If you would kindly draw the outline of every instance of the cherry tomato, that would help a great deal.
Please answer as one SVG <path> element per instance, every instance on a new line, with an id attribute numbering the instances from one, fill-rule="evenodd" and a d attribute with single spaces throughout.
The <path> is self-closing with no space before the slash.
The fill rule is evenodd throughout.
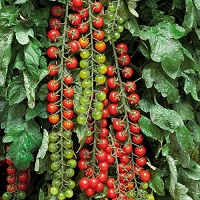
<path id="1" fill-rule="evenodd" d="M 84 191 L 87 196 L 93 196 L 95 194 L 95 190 L 93 188 L 89 187 L 84 190 Z"/>
<path id="2" fill-rule="evenodd" d="M 129 55 L 127 54 L 123 54 L 119 56 L 118 61 L 120 65 L 125 66 L 130 64 L 131 59 Z"/>
<path id="3" fill-rule="evenodd" d="M 69 76 L 64 77 L 64 81 L 66 85 L 67 83 L 69 85 L 73 83 L 74 79 L 71 75 L 67 75 Z"/>
<path id="4" fill-rule="evenodd" d="M 69 17 L 69 21 L 71 25 L 77 26 L 77 25 L 81 24 L 82 19 L 80 15 L 78 14 L 71 14 Z"/>
<path id="5" fill-rule="evenodd" d="M 12 166 L 8 166 L 7 169 L 8 176 L 9 175 L 15 175 L 17 172 L 17 170 L 15 166 L 13 164 Z"/>
<path id="6" fill-rule="evenodd" d="M 104 184 L 102 182 L 98 182 L 98 185 L 94 188 L 95 190 L 95 192 L 102 192 L 104 188 Z"/>
<path id="7" fill-rule="evenodd" d="M 103 64 L 106 60 L 106 56 L 103 54 L 96 54 L 95 56 L 95 60 L 99 63 Z"/>
<path id="8" fill-rule="evenodd" d="M 127 132 L 121 131 L 117 131 L 115 135 L 117 140 L 121 142 L 123 142 L 127 140 L 128 136 Z"/>
<path id="9" fill-rule="evenodd" d="M 57 18 L 52 18 L 49 22 L 49 26 L 51 29 L 55 29 L 55 30 L 59 31 L 61 27 L 61 21 Z"/>
<path id="10" fill-rule="evenodd" d="M 60 119 L 59 115 L 55 114 L 51 114 L 51 116 L 50 114 L 48 118 L 50 123 L 53 124 L 57 124 L 58 123 Z"/>
<path id="11" fill-rule="evenodd" d="M 117 109 L 118 105 L 115 103 L 113 103 L 108 106 L 108 110 L 111 115 L 115 115 L 118 114 L 118 110 Z"/>
<path id="12" fill-rule="evenodd" d="M 78 64 L 78 62 L 76 58 L 70 57 L 71 58 L 67 58 L 66 63 L 65 63 L 67 68 L 69 69 L 73 69 L 77 68 Z"/>
<path id="13" fill-rule="evenodd" d="M 80 38 L 80 33 L 78 29 L 76 28 L 70 28 L 67 33 L 69 39 L 72 40 L 76 40 Z"/>
<path id="14" fill-rule="evenodd" d="M 72 2 L 73 6 L 77 7 L 81 7 L 83 4 L 83 0 L 72 0 Z"/>
<path id="15" fill-rule="evenodd" d="M 143 146 L 139 146 L 141 147 L 135 147 L 134 152 L 137 156 L 142 157 L 146 154 L 146 148 Z"/>
<path id="16" fill-rule="evenodd" d="M 53 103 L 57 101 L 58 101 L 58 97 L 60 97 L 55 93 L 53 92 L 49 92 L 47 95 L 47 99 L 49 102 Z"/>
<path id="17" fill-rule="evenodd" d="M 59 51 L 57 47 L 53 46 L 51 46 L 47 49 L 46 53 L 48 57 L 54 59 L 58 57 L 58 51 Z"/>
<path id="18" fill-rule="evenodd" d="M 29 177 L 28 173 L 24 172 L 18 175 L 18 177 L 19 181 L 23 183 L 29 182 L 28 181 Z"/>
<path id="19" fill-rule="evenodd" d="M 63 123 L 63 127 L 67 130 L 71 130 L 74 126 L 74 125 L 73 121 L 69 120 L 64 120 Z"/>
<path id="20" fill-rule="evenodd" d="M 98 165 L 100 169 L 101 172 L 107 172 L 109 168 L 109 164 L 106 162 L 99 162 Z"/>
<path id="21" fill-rule="evenodd" d="M 81 47 L 81 48 L 85 49 L 89 44 L 89 39 L 84 37 L 81 37 L 81 39 L 80 37 L 78 41 Z"/>
<path id="22" fill-rule="evenodd" d="M 106 158 L 106 162 L 110 164 L 114 163 L 115 161 L 115 157 L 113 155 L 109 154 L 107 154 Z"/>
<path id="23" fill-rule="evenodd" d="M 128 46 L 124 43 L 120 43 L 116 46 L 116 50 L 117 54 L 122 55 L 127 53 L 128 51 Z"/>
<path id="24" fill-rule="evenodd" d="M 125 125 L 124 121 L 121 121 L 123 120 L 116 118 L 118 119 L 115 119 L 112 123 L 113 129 L 117 131 L 122 131 L 124 129 Z"/>
<path id="25" fill-rule="evenodd" d="M 85 142 L 85 144 L 89 144 L 93 142 L 94 138 L 92 134 L 91 136 L 87 136 Z"/>
<path id="26" fill-rule="evenodd" d="M 106 138 L 108 136 L 109 132 L 110 131 L 106 128 L 102 128 L 97 132 L 99 133 L 97 133 L 100 138 Z"/>
<path id="27" fill-rule="evenodd" d="M 105 76 L 101 74 L 97 74 L 95 77 L 95 81 L 97 84 L 98 85 L 103 85 L 106 81 L 106 76 Z"/>
<path id="28" fill-rule="evenodd" d="M 124 88 L 126 92 L 131 93 L 135 92 L 136 88 L 136 86 L 135 82 L 131 81 L 127 81 L 124 86 Z"/>
<path id="29" fill-rule="evenodd" d="M 109 95 L 109 100 L 114 103 L 119 102 L 121 98 L 120 93 L 117 91 L 111 91 Z"/>
<path id="30" fill-rule="evenodd" d="M 17 188 L 19 189 L 17 190 L 23 191 L 27 190 L 27 183 L 18 183 Z"/>
<path id="31" fill-rule="evenodd" d="M 89 159 L 91 154 L 90 150 L 86 148 L 84 148 L 80 150 L 79 153 L 79 157 L 82 159 Z"/>
<path id="32" fill-rule="evenodd" d="M 104 31 L 102 30 L 94 30 L 93 35 L 93 36 L 95 39 L 100 41 L 104 39 L 105 35 Z"/>
<path id="33" fill-rule="evenodd" d="M 89 58 L 90 54 L 91 53 L 87 50 L 82 50 L 81 49 L 80 56 L 82 59 L 86 59 Z M 80 63 L 79 64 L 80 66 Z M 87 65 L 87 67 L 88 67 L 88 66 Z M 82 68 L 83 68 L 83 67 L 82 66 Z"/>
<path id="34" fill-rule="evenodd" d="M 53 91 L 57 91 L 58 90 L 60 85 L 58 81 L 56 80 L 50 80 L 47 85 L 48 89 L 48 90 Z"/>
<path id="35" fill-rule="evenodd" d="M 102 111 L 102 119 L 104 119 L 108 118 L 109 114 L 109 112 L 107 108 L 103 108 Z"/>
<path id="36" fill-rule="evenodd" d="M 68 109 L 71 109 L 74 105 L 74 103 L 72 99 L 64 99 L 63 102 L 63 106 Z"/>
<path id="37" fill-rule="evenodd" d="M 107 156 L 106 152 L 102 150 L 99 150 L 101 151 L 95 154 L 97 155 L 95 155 L 97 160 L 101 162 L 106 160 L 106 156 Z"/>
<path id="38" fill-rule="evenodd" d="M 49 73 L 48 75 L 50 76 L 54 76 L 57 75 L 58 71 L 58 66 L 54 64 L 50 64 L 48 65 Z"/>
<path id="39" fill-rule="evenodd" d="M 87 23 L 84 22 L 80 23 L 77 27 L 78 31 L 83 34 L 87 32 L 89 29 L 89 25 Z"/>
<path id="40" fill-rule="evenodd" d="M 136 134 L 138 135 L 133 135 L 132 138 L 132 142 L 135 144 L 142 144 L 143 140 L 143 136 L 140 134 Z"/>
<path id="41" fill-rule="evenodd" d="M 97 66 L 97 69 L 98 73 L 103 75 L 104 74 L 107 72 L 107 66 L 103 64 L 101 64 Z"/>
<path id="42" fill-rule="evenodd" d="M 108 67 L 107 65 L 107 70 L 106 74 L 109 76 L 114 76 L 116 72 L 115 69 L 115 67 L 111 65 L 109 65 Z"/>
<path id="43" fill-rule="evenodd" d="M 122 149 L 125 154 L 129 154 L 132 153 L 132 149 L 133 151 L 132 146 L 131 144 L 125 144 Z"/>
<path id="44" fill-rule="evenodd" d="M 8 192 L 4 192 L 2 196 L 2 200 L 11 200 L 12 199 L 12 195 Z"/>
<path id="45" fill-rule="evenodd" d="M 96 98 L 98 101 L 102 101 L 106 99 L 106 93 L 103 91 L 98 91 L 96 94 Z"/>
<path id="46" fill-rule="evenodd" d="M 129 127 L 131 132 L 135 134 L 139 134 L 141 130 L 139 124 L 136 122 L 132 123 L 129 125 Z"/>
<path id="47" fill-rule="evenodd" d="M 7 183 L 11 184 L 11 185 L 16 183 L 17 177 L 16 179 L 16 175 L 9 175 L 8 177 L 7 175 L 6 181 L 7 179 Z"/>
<path id="48" fill-rule="evenodd" d="M 53 114 L 57 112 L 59 107 L 57 107 L 59 106 L 54 104 L 54 103 L 50 103 L 46 105 L 48 106 L 46 108 L 49 113 Z"/>
<path id="49" fill-rule="evenodd" d="M 101 28 L 104 24 L 104 19 L 98 15 L 99 16 L 94 17 L 93 22 L 92 20 L 93 25 L 97 28 Z"/>
<path id="50" fill-rule="evenodd" d="M 93 12 L 97 13 L 101 12 L 101 11 L 103 7 L 102 3 L 100 2 L 95 1 L 94 4 L 93 2 L 91 7 L 93 11 Z"/>
<path id="51" fill-rule="evenodd" d="M 97 177 L 99 181 L 100 182 L 104 183 L 104 181 L 105 183 L 108 178 L 108 176 L 106 172 L 99 172 L 99 176 Z"/>
<path id="52" fill-rule="evenodd" d="M 6 164 L 11 165 L 13 165 L 13 163 L 10 159 L 6 158 L 5 157 Z"/>
<path id="53" fill-rule="evenodd" d="M 102 41 L 99 41 L 95 43 L 95 48 L 98 52 L 102 52 L 106 50 L 106 43 Z"/>
<path id="54" fill-rule="evenodd" d="M 109 79 L 108 77 L 107 83 L 108 87 L 113 89 L 117 87 L 119 85 L 118 80 L 114 77 L 110 77 Z"/>
<path id="55" fill-rule="evenodd" d="M 108 145 L 108 140 L 105 138 L 100 138 L 98 142 L 97 143 L 98 148 L 101 149 L 105 149 Z"/>
<path id="56" fill-rule="evenodd" d="M 146 158 L 144 157 L 139 157 L 141 158 L 137 158 L 136 157 L 135 162 L 139 167 L 142 167 L 146 165 Z"/>
<path id="57" fill-rule="evenodd" d="M 108 178 L 106 182 L 107 187 L 110 188 L 114 188 L 115 182 L 116 180 L 113 178 Z"/>
<path id="58" fill-rule="evenodd" d="M 112 199 L 115 198 L 116 198 L 117 195 L 115 189 L 113 188 L 109 188 L 107 192 L 107 196 Z"/>
<path id="59" fill-rule="evenodd" d="M 70 4 L 70 9 L 73 11 L 77 11 L 83 7 L 79 7 L 75 6 L 72 4 L 71 6 Z"/>
<path id="60" fill-rule="evenodd" d="M 63 112 L 63 116 L 67 119 L 72 119 L 74 116 L 74 112 L 75 111 L 71 110 L 67 109 L 69 110 L 64 110 Z"/>
<path id="61" fill-rule="evenodd" d="M 149 171 L 146 170 L 142 170 L 140 177 L 141 181 L 144 182 L 148 182 L 149 181 L 151 176 Z"/>
<path id="62" fill-rule="evenodd" d="M 89 186 L 93 188 L 97 187 L 98 183 L 99 183 L 98 179 L 93 177 L 94 178 L 90 178 L 88 182 Z"/>
<path id="63" fill-rule="evenodd" d="M 122 71 L 122 76 L 126 78 L 131 78 L 132 77 L 134 72 L 132 68 L 127 66 L 128 67 L 124 67 L 124 69 Z"/>
<path id="64" fill-rule="evenodd" d="M 138 94 L 134 93 L 129 95 L 128 96 L 128 103 L 132 105 L 137 105 L 140 100 L 140 98 Z"/>
<path id="65" fill-rule="evenodd" d="M 85 19 L 89 16 L 89 12 L 88 8 L 82 8 L 78 10 L 78 14 L 80 15 L 82 19 Z"/>
<path id="66" fill-rule="evenodd" d="M 56 5 L 52 7 L 51 10 L 51 15 L 55 17 L 61 17 L 63 13 L 62 8 L 61 6 Z"/>
<path id="67" fill-rule="evenodd" d="M 68 98 L 72 98 L 74 95 L 74 89 L 72 87 L 68 87 L 64 89 L 63 92 L 64 96 Z"/>
<path id="68" fill-rule="evenodd" d="M 87 189 L 89 186 L 89 179 L 85 177 L 84 177 L 80 179 L 79 183 L 79 187 L 82 189 Z"/>
<path id="69" fill-rule="evenodd" d="M 52 29 L 48 31 L 47 36 L 52 42 L 57 42 L 60 36 L 60 35 L 59 31 L 55 30 L 56 29 Z"/>
<path id="70" fill-rule="evenodd" d="M 7 188 L 7 192 L 11 193 L 15 192 L 17 188 L 15 184 L 13 185 L 7 185 L 6 190 Z"/>
<path id="71" fill-rule="evenodd" d="M 133 121 L 138 121 L 140 118 L 140 112 L 137 110 L 131 110 L 131 113 L 130 111 L 128 115 L 130 120 Z"/>
<path id="72" fill-rule="evenodd" d="M 74 53 L 78 52 L 80 48 L 80 46 L 78 42 L 75 40 L 71 40 L 73 41 L 70 41 L 67 45 L 69 52 Z"/>

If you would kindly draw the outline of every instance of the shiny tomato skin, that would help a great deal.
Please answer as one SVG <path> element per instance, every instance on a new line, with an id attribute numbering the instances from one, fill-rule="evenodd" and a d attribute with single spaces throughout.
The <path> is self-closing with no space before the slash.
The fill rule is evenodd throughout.
<path id="1" fill-rule="evenodd" d="M 148 182 L 150 180 L 151 176 L 149 171 L 145 170 L 144 169 L 141 173 L 140 178 L 142 182 Z"/>
<path id="2" fill-rule="evenodd" d="M 50 40 L 50 41 L 55 42 L 57 42 L 60 36 L 60 35 L 59 31 L 55 30 L 56 29 L 52 29 L 48 31 L 47 36 Z"/>
<path id="3" fill-rule="evenodd" d="M 124 43 L 120 43 L 116 46 L 116 50 L 117 54 L 122 55 L 127 53 L 128 51 L 128 46 Z"/>
<path id="4" fill-rule="evenodd" d="M 47 95 L 47 100 L 51 103 L 56 103 L 54 102 L 58 101 L 59 96 L 55 93 L 53 92 L 49 92 Z"/>
<path id="5" fill-rule="evenodd" d="M 135 147 L 134 152 L 137 156 L 142 157 L 146 154 L 146 148 L 143 146 L 139 146 L 141 147 Z"/>
<path id="6" fill-rule="evenodd" d="M 107 196 L 112 199 L 115 198 L 116 198 L 117 195 L 115 189 L 113 188 L 109 188 L 107 192 Z"/>
<path id="7" fill-rule="evenodd" d="M 109 134 L 109 130 L 108 129 L 103 127 L 102 129 L 101 127 L 101 131 L 100 129 L 97 134 L 98 134 L 98 137 L 102 138 L 106 138 L 108 135 Z"/>
<path id="8" fill-rule="evenodd" d="M 136 134 L 138 135 L 133 135 L 132 138 L 132 142 L 135 144 L 139 144 L 137 145 L 142 144 L 143 140 L 143 136 L 140 134 Z"/>
<path id="9" fill-rule="evenodd" d="M 140 119 L 140 115 L 141 116 L 139 111 L 137 110 L 131 110 L 131 112 L 129 112 L 128 116 L 130 120 L 134 122 L 134 121 L 138 121 Z"/>
<path id="10" fill-rule="evenodd" d="M 95 190 L 93 188 L 89 187 L 84 190 L 84 191 L 86 195 L 90 197 L 93 196 L 94 196 L 95 192 Z"/>
<path id="11" fill-rule="evenodd" d="M 117 111 L 118 104 L 114 103 L 113 103 L 109 105 L 108 106 L 108 110 L 111 115 L 115 115 L 118 114 L 118 109 Z"/>
<path id="12" fill-rule="evenodd" d="M 64 96 L 68 98 L 72 98 L 74 95 L 74 89 L 72 87 L 68 87 L 64 89 L 63 92 Z"/>
<path id="13" fill-rule="evenodd" d="M 97 186 L 99 182 L 97 178 L 91 177 L 93 178 L 90 178 L 88 183 L 90 187 L 94 188 L 97 187 Z"/>
<path id="14" fill-rule="evenodd" d="M 17 179 L 16 176 L 17 175 L 9 175 L 8 177 L 7 175 L 6 181 L 7 179 L 7 183 L 13 185 L 11 184 L 15 184 Z"/>
<path id="15" fill-rule="evenodd" d="M 75 111 L 71 110 L 67 109 L 69 110 L 64 110 L 63 112 L 63 116 L 67 119 L 72 119 L 74 116 L 74 112 Z"/>
<path id="16" fill-rule="evenodd" d="M 72 40 L 76 40 L 80 38 L 80 33 L 78 29 L 76 28 L 70 28 L 67 33 L 69 39 Z"/>
<path id="17" fill-rule="evenodd" d="M 89 180 L 89 179 L 85 177 L 81 178 L 79 182 L 79 186 L 81 189 L 85 189 L 89 187 L 89 182 L 88 184 Z"/>
<path id="18" fill-rule="evenodd" d="M 97 177 L 99 181 L 100 182 L 104 183 L 104 181 L 105 183 L 108 178 L 108 176 L 106 172 L 99 172 L 99 176 Z"/>
<path id="19" fill-rule="evenodd" d="M 77 26 L 77 25 L 81 24 L 82 19 L 80 15 L 78 14 L 71 14 L 69 17 L 69 21 L 71 25 Z"/>
<path id="20" fill-rule="evenodd" d="M 86 148 L 82 149 L 79 151 L 79 157 L 82 159 L 89 159 L 91 154 L 90 150 Z"/>
<path id="21" fill-rule="evenodd" d="M 95 43 L 95 48 L 98 52 L 102 52 L 106 50 L 106 43 L 102 41 L 99 41 Z"/>
<path id="22" fill-rule="evenodd" d="M 137 105 L 139 103 L 140 99 L 139 95 L 135 93 L 131 94 L 129 94 L 128 97 L 128 103 L 132 105 Z"/>
<path id="23" fill-rule="evenodd" d="M 123 120 L 116 118 L 118 119 L 116 119 L 112 122 L 112 126 L 114 130 L 118 131 L 122 131 L 124 129 L 125 125 L 124 121 L 121 121 Z"/>
<path id="24" fill-rule="evenodd" d="M 104 184 L 102 182 L 98 182 L 98 185 L 94 188 L 95 190 L 95 192 L 99 193 L 97 192 L 102 192 L 104 188 Z"/>
<path id="25" fill-rule="evenodd" d="M 78 7 L 82 7 L 83 5 L 83 0 L 72 0 L 72 2 L 73 6 Z"/>
<path id="26" fill-rule="evenodd" d="M 55 17 L 61 17 L 63 13 L 63 11 L 61 10 L 63 10 L 61 6 L 55 5 L 51 8 L 51 12 L 50 10 L 52 16 Z"/>
<path id="27" fill-rule="evenodd" d="M 18 177 L 18 178 L 20 182 L 24 183 L 28 182 L 29 178 L 29 177 L 28 173 L 24 172 L 23 172 L 19 174 Z"/>
<path id="28" fill-rule="evenodd" d="M 17 169 L 13 164 L 12 166 L 8 166 L 7 169 L 8 176 L 9 175 L 15 175 L 17 173 Z"/>
<path id="29" fill-rule="evenodd" d="M 131 132 L 135 134 L 139 134 L 141 130 L 139 124 L 136 122 L 134 122 L 130 124 L 129 127 Z"/>
<path id="30" fill-rule="evenodd" d="M 114 90 L 115 91 L 111 91 L 109 95 L 109 100 L 114 103 L 116 103 L 120 101 L 121 97 L 119 92 Z"/>
<path id="31" fill-rule="evenodd" d="M 73 69 L 77 68 L 78 64 L 78 62 L 76 58 L 72 57 L 68 58 L 67 57 L 66 63 L 65 63 L 67 68 L 69 69 Z"/>
<path id="32" fill-rule="evenodd" d="M 74 126 L 74 124 L 72 120 L 64 120 L 63 123 L 63 127 L 67 130 L 71 130 Z"/>
<path id="33" fill-rule="evenodd" d="M 109 76 L 114 76 L 116 72 L 115 69 L 115 67 L 111 65 L 109 65 L 108 67 L 107 65 L 107 70 L 106 74 Z"/>
<path id="34" fill-rule="evenodd" d="M 146 165 L 146 161 L 147 161 L 145 157 L 140 157 L 135 159 L 135 163 L 140 167 L 142 167 Z"/>
<path id="35" fill-rule="evenodd" d="M 98 142 L 97 143 L 98 148 L 101 149 L 105 149 L 108 145 L 108 140 L 105 138 L 100 138 Z"/>
<path id="36" fill-rule="evenodd" d="M 68 49 L 70 53 L 75 53 L 79 51 L 80 47 L 79 43 L 75 40 L 70 41 L 67 45 Z"/>
<path id="37" fill-rule="evenodd" d="M 51 46 L 47 49 L 46 53 L 48 57 L 54 59 L 58 57 L 58 51 L 59 51 L 57 47 L 53 46 Z"/>
<path id="38" fill-rule="evenodd" d="M 131 60 L 130 56 L 127 54 L 123 54 L 119 56 L 118 61 L 120 65 L 125 66 L 129 65 Z"/>
<path id="39" fill-rule="evenodd" d="M 55 30 L 59 31 L 61 27 L 61 21 L 57 18 L 51 18 L 53 19 L 49 20 L 49 26 L 51 29 L 55 29 Z"/>
<path id="40" fill-rule="evenodd" d="M 133 151 L 132 144 L 125 144 L 122 149 L 125 154 L 129 154 L 132 153 L 132 152 Z"/>
<path id="41" fill-rule="evenodd" d="M 109 164 L 106 162 L 99 162 L 98 165 L 100 169 L 100 172 L 107 172 L 109 168 Z"/>
<path id="42" fill-rule="evenodd" d="M 107 83 L 108 87 L 112 89 L 116 88 L 119 84 L 117 79 L 114 77 L 110 77 L 109 79 L 108 77 Z"/>
<path id="43" fill-rule="evenodd" d="M 104 23 L 104 19 L 102 17 L 98 16 L 96 16 L 93 20 L 92 22 L 93 24 L 96 28 L 100 28 L 103 27 Z"/>
<path id="44" fill-rule="evenodd" d="M 95 39 L 100 41 L 104 39 L 105 35 L 104 31 L 102 30 L 94 30 L 93 35 L 93 36 Z"/>
<path id="45" fill-rule="evenodd" d="M 101 12 L 101 11 L 103 7 L 102 3 L 100 2 L 95 1 L 94 4 L 93 2 L 91 7 L 93 12 L 97 13 Z"/>
<path id="46" fill-rule="evenodd" d="M 59 108 L 57 104 L 56 106 L 54 103 L 51 103 L 47 104 L 46 108 L 49 113 L 53 114 L 57 112 Z"/>
<path id="47" fill-rule="evenodd" d="M 83 34 L 88 32 L 89 28 L 89 25 L 87 23 L 84 22 L 80 23 L 77 27 L 78 31 Z"/>
<path id="48" fill-rule="evenodd" d="M 48 75 L 50 76 L 54 76 L 57 75 L 58 71 L 58 66 L 54 64 L 50 64 L 48 65 L 49 73 Z"/>
<path id="49" fill-rule="evenodd" d="M 94 136 L 92 135 L 87 137 L 86 136 L 85 144 L 89 144 L 93 142 L 94 138 Z"/>
<path id="50" fill-rule="evenodd" d="M 78 10 L 78 14 L 80 15 L 82 19 L 85 19 L 89 16 L 89 12 L 88 8 L 82 8 Z"/>
<path id="51" fill-rule="evenodd" d="M 17 188 L 19 189 L 17 190 L 23 191 L 27 190 L 27 183 L 18 183 Z"/>
<path id="52" fill-rule="evenodd" d="M 51 114 L 51 116 L 50 114 L 48 118 L 50 123 L 53 124 L 57 124 L 58 123 L 60 119 L 59 115 L 53 114 Z"/>
<path id="53" fill-rule="evenodd" d="M 15 184 L 13 185 L 7 185 L 6 188 L 7 192 L 11 193 L 15 192 L 17 188 Z"/>
<path id="54" fill-rule="evenodd" d="M 62 103 L 64 107 L 68 109 L 72 109 L 74 105 L 74 103 L 72 99 L 64 99 Z"/>
<path id="55" fill-rule="evenodd" d="M 131 81 L 127 81 L 124 86 L 124 88 L 126 92 L 131 93 L 135 92 L 136 88 L 136 86 L 135 82 Z"/>
<path id="56" fill-rule="evenodd" d="M 115 135 L 117 140 L 121 142 L 123 142 L 127 140 L 128 136 L 127 132 L 124 132 L 122 129 L 121 131 L 117 131 Z"/>
<path id="57" fill-rule="evenodd" d="M 125 69 L 122 70 L 122 75 L 124 78 L 128 78 L 127 79 L 132 77 L 134 73 L 133 69 L 131 67 L 127 66 L 123 68 Z"/>
<path id="58" fill-rule="evenodd" d="M 60 85 L 58 81 L 56 80 L 50 80 L 47 85 L 48 90 L 53 92 L 58 90 Z"/>
<path id="59" fill-rule="evenodd" d="M 69 76 L 64 77 L 64 80 L 65 84 L 70 85 L 73 83 L 74 79 L 71 75 L 67 75 Z"/>

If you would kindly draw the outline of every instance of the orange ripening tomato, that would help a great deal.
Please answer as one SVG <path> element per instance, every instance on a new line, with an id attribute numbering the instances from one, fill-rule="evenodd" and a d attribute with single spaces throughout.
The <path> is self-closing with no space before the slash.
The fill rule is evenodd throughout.
<path id="1" fill-rule="evenodd" d="M 106 43 L 102 41 L 99 41 L 95 43 L 95 48 L 98 52 L 102 52 L 106 50 Z"/>
<path id="2" fill-rule="evenodd" d="M 81 47 L 81 48 L 85 49 L 89 44 L 89 39 L 84 37 L 81 37 L 81 39 L 80 37 L 78 41 Z"/>
<path id="3" fill-rule="evenodd" d="M 48 118 L 50 123 L 53 124 L 57 124 L 59 121 L 60 120 L 60 116 L 56 114 L 52 114 L 48 116 L 50 117 Z"/>

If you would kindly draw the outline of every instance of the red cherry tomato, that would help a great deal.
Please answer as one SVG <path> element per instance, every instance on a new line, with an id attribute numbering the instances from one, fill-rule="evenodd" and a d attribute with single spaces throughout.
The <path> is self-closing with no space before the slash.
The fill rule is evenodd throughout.
<path id="1" fill-rule="evenodd" d="M 58 66 L 54 64 L 50 64 L 48 65 L 49 73 L 48 75 L 50 76 L 54 76 L 57 75 L 58 71 Z"/>
<path id="2" fill-rule="evenodd" d="M 72 0 L 72 2 L 73 6 L 77 7 L 81 7 L 83 4 L 83 0 Z"/>
<path id="3" fill-rule="evenodd" d="M 137 105 L 139 103 L 140 99 L 139 95 L 135 93 L 128 95 L 128 103 L 132 105 Z"/>
<path id="4" fill-rule="evenodd" d="M 87 23 L 84 22 L 80 23 L 77 27 L 78 31 L 83 34 L 87 32 L 89 29 L 89 25 Z"/>
<path id="5" fill-rule="evenodd" d="M 69 17 L 69 21 L 71 25 L 77 26 L 77 25 L 81 24 L 82 19 L 80 15 L 78 14 L 71 14 Z"/>
<path id="6" fill-rule="evenodd" d="M 74 105 L 74 103 L 72 99 L 64 99 L 63 102 L 63 106 L 68 109 L 72 109 Z"/>
<path id="7" fill-rule="evenodd" d="M 133 135 L 132 138 L 132 142 L 135 144 L 142 144 L 143 140 L 143 136 L 140 134 L 136 134 L 138 135 Z"/>
<path id="8" fill-rule="evenodd" d="M 49 26 L 51 29 L 55 29 L 55 30 L 59 31 L 61 27 L 61 21 L 57 18 L 52 18 L 49 22 Z"/>
<path id="9" fill-rule="evenodd" d="M 102 3 L 100 2 L 95 1 L 94 4 L 93 2 L 91 7 L 93 11 L 93 12 L 97 13 L 101 12 L 101 11 L 103 7 Z"/>
<path id="10" fill-rule="evenodd" d="M 120 119 L 115 119 L 112 123 L 113 129 L 117 131 L 122 131 L 124 129 L 125 125 L 124 121 L 123 121 Z"/>
<path id="11" fill-rule="evenodd" d="M 64 96 L 68 98 L 72 98 L 74 95 L 74 89 L 72 87 L 68 87 L 64 89 L 63 92 Z"/>
<path id="12" fill-rule="evenodd" d="M 57 112 L 59 108 L 57 104 L 56 106 L 54 103 L 51 103 L 47 104 L 46 108 L 49 113 L 53 114 Z"/>
<path id="13" fill-rule="evenodd" d="M 115 115 L 118 114 L 118 109 L 117 111 L 118 104 L 114 103 L 113 103 L 109 105 L 108 106 L 108 110 L 111 115 Z"/>
<path id="14" fill-rule="evenodd" d="M 52 42 L 54 42 L 58 41 L 58 40 L 60 36 L 60 35 L 59 31 L 55 30 L 56 29 L 52 29 L 48 31 L 47 36 Z"/>
<path id="15" fill-rule="evenodd" d="M 127 54 L 121 54 L 123 55 L 119 56 L 118 61 L 120 65 L 125 66 L 130 64 L 131 59 L 129 55 Z"/>
<path id="16" fill-rule="evenodd" d="M 128 51 L 128 46 L 124 43 L 119 43 L 116 47 L 116 52 L 120 55 L 126 54 Z"/>
<path id="17" fill-rule="evenodd" d="M 80 38 L 80 33 L 78 29 L 76 28 L 70 28 L 67 33 L 69 39 L 72 40 L 76 40 Z"/>
<path id="18" fill-rule="evenodd" d="M 51 15 L 55 17 L 61 17 L 63 13 L 62 8 L 61 6 L 56 5 L 52 7 L 51 10 Z"/>
<path id="19" fill-rule="evenodd" d="M 57 101 L 58 101 L 59 96 L 53 92 L 49 92 L 47 95 L 47 99 L 49 102 L 53 103 Z"/>
<path id="20" fill-rule="evenodd" d="M 24 172 L 18 175 L 18 177 L 19 181 L 23 183 L 24 183 L 28 182 L 29 178 L 29 177 L 28 173 Z"/>
<path id="21" fill-rule="evenodd" d="M 92 21 L 94 26 L 97 28 L 101 28 L 104 24 L 104 19 L 98 15 L 99 16 L 94 17 L 93 21 Z"/>
<path id="22" fill-rule="evenodd" d="M 85 19 L 89 16 L 89 12 L 88 8 L 82 8 L 78 10 L 78 14 L 80 15 L 82 19 Z"/>
<path id="23" fill-rule="evenodd" d="M 145 157 L 140 157 L 135 159 L 135 163 L 140 167 L 142 167 L 146 165 L 146 161 L 147 161 Z"/>
<path id="24" fill-rule="evenodd" d="M 58 90 L 60 85 L 58 81 L 56 80 L 50 80 L 47 85 L 48 89 L 48 90 L 53 91 L 57 91 Z"/>
<path id="25" fill-rule="evenodd" d="M 127 79 L 132 77 L 134 72 L 132 68 L 127 66 L 128 67 L 124 67 L 124 69 L 122 71 L 122 75 L 124 78 L 128 78 Z"/>
<path id="26" fill-rule="evenodd" d="M 117 91 L 111 91 L 109 95 L 109 100 L 114 103 L 119 102 L 121 98 L 121 96 L 119 92 Z"/>
<path id="27" fill-rule="evenodd" d="M 140 118 L 140 112 L 137 110 L 131 110 L 131 113 L 130 111 L 128 115 L 130 120 L 133 121 L 138 121 Z"/>
<path id="28" fill-rule="evenodd" d="M 67 45 L 67 46 L 69 50 L 69 52 L 74 53 L 78 52 L 80 48 L 80 44 L 75 40 L 70 41 Z"/>
<path id="29" fill-rule="evenodd" d="M 66 63 L 65 63 L 67 68 L 69 69 L 73 69 L 77 68 L 78 64 L 78 62 L 76 58 L 70 57 L 71 58 L 67 58 Z"/>
<path id="30" fill-rule="evenodd" d="M 141 147 L 135 147 L 134 152 L 137 156 L 142 157 L 146 154 L 146 148 L 143 146 L 139 146 Z"/>
<path id="31" fill-rule="evenodd" d="M 131 93 L 135 92 L 136 88 L 136 86 L 135 82 L 131 81 L 127 81 L 124 86 L 124 88 L 126 92 Z"/>
<path id="32" fill-rule="evenodd" d="M 105 34 L 103 30 L 94 30 L 93 35 L 93 37 L 97 40 L 103 40 L 105 36 Z"/>
<path id="33" fill-rule="evenodd" d="M 52 46 L 48 48 L 46 52 L 47 56 L 50 58 L 54 59 L 58 57 L 58 51 L 59 51 L 57 47 L 53 46 Z"/>
<path id="34" fill-rule="evenodd" d="M 148 182 L 150 180 L 151 176 L 149 171 L 145 170 L 144 169 L 141 173 L 140 178 L 142 182 Z"/>

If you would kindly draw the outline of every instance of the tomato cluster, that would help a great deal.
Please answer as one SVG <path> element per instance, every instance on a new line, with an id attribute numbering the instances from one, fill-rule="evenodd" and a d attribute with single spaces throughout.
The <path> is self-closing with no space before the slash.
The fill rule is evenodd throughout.
<path id="1" fill-rule="evenodd" d="M 22 171 L 17 169 L 9 158 L 5 158 L 5 161 L 8 166 L 7 167 L 7 173 L 8 175 L 6 179 L 8 184 L 7 187 L 7 192 L 4 193 L 2 197 L 3 200 L 9 200 L 15 197 L 18 199 L 25 199 L 26 197 L 26 192 L 28 184 L 30 178 L 29 169 L 22 170 Z M 7 148 L 8 151 L 9 145 L 5 148 Z"/>

